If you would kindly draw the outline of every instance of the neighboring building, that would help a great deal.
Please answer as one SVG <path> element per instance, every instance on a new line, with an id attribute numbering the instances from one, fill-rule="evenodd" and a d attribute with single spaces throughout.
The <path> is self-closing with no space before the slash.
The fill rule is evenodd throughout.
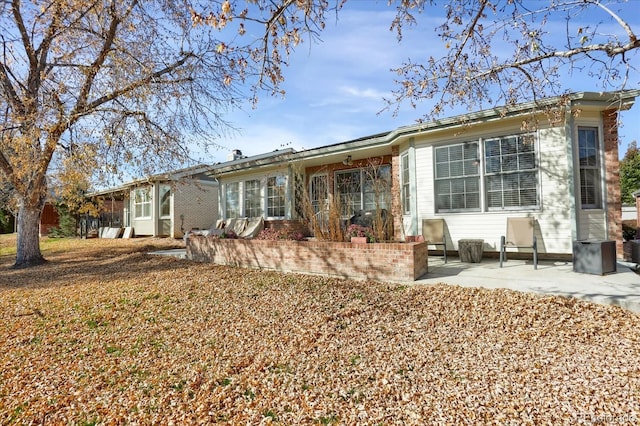
<path id="1" fill-rule="evenodd" d="M 617 254 L 622 256 L 621 209 L 619 178 L 617 121 L 618 111 L 631 108 L 640 90 L 611 93 L 582 92 L 502 109 L 498 108 L 417 125 L 402 127 L 393 131 L 342 143 L 298 152 L 289 150 L 261 156 L 238 159 L 215 167 L 210 173 L 220 184 L 219 214 L 221 218 L 262 216 L 267 226 L 299 224 L 301 191 L 305 191 L 319 215 L 328 199 L 338 196 L 345 210 L 345 215 L 379 206 L 391 212 L 394 220 L 394 239 L 421 234 L 422 218 L 445 218 L 447 246 L 457 249 L 459 239 L 483 239 L 485 251 L 499 251 L 500 236 L 505 234 L 507 217 L 527 216 L 535 219 L 539 254 L 572 254 L 572 241 L 590 239 L 618 241 Z M 523 124 L 530 123 L 535 116 L 535 130 L 523 130 Z M 374 190 L 374 181 L 384 183 L 382 191 Z"/>
<path id="2" fill-rule="evenodd" d="M 56 228 L 60 226 L 59 225 L 60 217 L 55 205 L 47 201 L 44 206 L 41 214 L 40 225 L 40 230 L 39 232 L 41 236 L 47 236 L 52 228 Z"/>
<path id="3" fill-rule="evenodd" d="M 218 217 L 217 201 L 218 197 L 218 185 L 215 179 L 204 173 L 212 167 L 202 165 L 129 182 L 119 187 L 91 193 L 87 196 L 101 199 L 103 208 L 100 220 L 101 226 L 114 227 L 132 227 L 136 236 L 163 236 L 181 239 L 184 233 L 192 229 L 208 229 L 215 223 Z"/>
<path id="4" fill-rule="evenodd" d="M 637 214 L 637 207 L 634 205 L 623 205 L 622 208 L 622 221 L 635 220 L 636 220 Z"/>

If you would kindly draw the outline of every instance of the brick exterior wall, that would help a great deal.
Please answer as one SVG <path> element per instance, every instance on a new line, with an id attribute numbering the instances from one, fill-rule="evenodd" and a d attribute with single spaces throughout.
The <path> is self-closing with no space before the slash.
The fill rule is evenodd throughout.
<path id="1" fill-rule="evenodd" d="M 249 268 L 277 270 L 283 272 L 291 272 L 317 274 L 362 280 L 372 280 L 401 282 L 414 281 L 426 273 L 428 268 L 427 262 L 428 258 L 427 244 L 423 242 L 415 243 L 383 243 L 361 244 L 310 241 L 300 242 L 293 241 L 233 240 L 193 235 L 188 237 L 186 247 L 188 258 L 196 261 Z"/>
<path id="2" fill-rule="evenodd" d="M 622 216 L 621 191 L 620 186 L 618 146 L 619 145 L 618 134 L 618 115 L 616 110 L 607 110 L 603 112 L 603 124 L 605 156 L 605 170 L 607 217 L 607 231 L 608 239 L 616 241 L 616 249 L 617 257 L 622 258 L 624 252 L 623 248 L 622 227 Z"/>
<path id="3" fill-rule="evenodd" d="M 168 236 L 174 238 L 181 238 L 184 232 L 194 229 L 208 229 L 215 224 L 218 217 L 218 185 L 200 184 L 195 181 L 179 182 L 173 189 L 174 193 L 173 226 Z M 180 219 L 183 215 L 184 220 Z"/>

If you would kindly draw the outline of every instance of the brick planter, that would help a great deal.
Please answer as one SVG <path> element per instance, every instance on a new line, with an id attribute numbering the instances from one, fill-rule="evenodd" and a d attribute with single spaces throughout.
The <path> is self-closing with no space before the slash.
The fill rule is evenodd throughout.
<path id="1" fill-rule="evenodd" d="M 362 280 L 395 281 L 403 282 L 415 280 L 427 273 L 427 246 L 426 242 L 410 243 L 381 243 L 359 244 L 332 242 L 306 241 L 269 241 L 263 240 L 221 239 L 195 235 L 188 238 L 186 244 L 187 258 L 196 261 L 258 269 L 269 269 L 278 271 L 317 274 Z"/>

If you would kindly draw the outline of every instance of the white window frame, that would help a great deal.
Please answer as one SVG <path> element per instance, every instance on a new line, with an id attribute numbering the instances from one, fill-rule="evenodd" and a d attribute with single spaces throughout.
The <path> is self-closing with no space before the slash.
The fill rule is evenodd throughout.
<path id="1" fill-rule="evenodd" d="M 350 216 L 361 210 L 374 210 L 374 208 L 366 208 L 374 206 L 367 206 L 372 194 L 374 199 L 373 202 L 382 209 L 388 209 L 391 207 L 387 203 L 391 199 L 392 173 L 390 164 L 381 164 L 383 165 L 373 167 L 353 168 L 334 171 L 334 191 L 340 202 L 343 215 Z M 374 173 L 378 174 L 377 169 L 385 168 L 388 178 L 388 190 L 382 194 L 383 199 L 380 199 L 380 194 L 374 191 L 367 191 L 367 178 Z M 357 191 L 347 193 L 340 190 L 345 187 L 344 182 L 340 180 L 340 175 L 347 175 L 358 176 L 356 181 L 350 182 L 346 182 L 348 186 Z"/>
<path id="2" fill-rule="evenodd" d="M 578 155 L 579 185 L 581 209 L 587 210 L 598 209 L 602 209 L 601 169 L 600 148 L 600 134 L 598 126 L 577 126 L 578 150 Z M 594 146 L 583 146 L 585 141 L 581 138 L 581 131 L 593 131 L 594 135 L 593 140 Z M 591 158 L 594 160 L 586 165 L 582 158 L 586 160 Z M 587 182 L 587 173 L 591 174 L 592 182 Z M 585 194 L 588 189 L 591 194 Z M 589 195 L 590 200 L 584 198 Z"/>
<path id="3" fill-rule="evenodd" d="M 171 202 L 172 194 L 171 185 L 167 184 L 160 184 L 159 187 L 159 198 L 158 196 L 159 201 L 158 210 L 160 219 L 169 219 L 171 216 Z M 166 214 L 163 214 L 163 208 L 168 207 L 168 210 Z"/>
<path id="4" fill-rule="evenodd" d="M 410 154 L 406 153 L 401 156 L 401 195 L 403 214 L 408 216 L 411 212 L 411 205 L 410 182 L 410 178 L 409 155 Z"/>
<path id="5" fill-rule="evenodd" d="M 241 190 L 240 186 L 240 182 L 229 182 L 225 184 L 225 191 L 224 195 L 225 199 L 225 219 L 235 218 L 240 217 L 241 213 L 241 208 L 240 203 L 241 199 L 240 194 Z M 235 200 L 235 206 L 230 201 L 230 196 L 234 196 Z"/>
<path id="6" fill-rule="evenodd" d="M 287 176 L 282 175 L 267 176 L 265 187 L 266 185 L 266 216 L 270 218 L 284 218 L 286 214 L 286 206 Z M 271 184 L 273 180 L 274 185 Z"/>
<path id="7" fill-rule="evenodd" d="M 482 210 L 481 171 L 479 157 L 481 143 L 478 139 L 470 141 L 453 143 L 438 146 L 434 148 L 434 201 L 436 213 L 449 212 L 477 212 Z M 454 196 L 462 196 L 462 202 L 454 202 Z M 462 153 L 459 159 L 455 156 L 457 149 Z M 446 162 L 441 154 L 446 148 Z M 441 203 L 445 196 L 449 198 L 447 203 Z M 473 204 L 475 193 L 477 205 Z M 439 191 L 446 186 L 448 191 Z"/>
<path id="8" fill-rule="evenodd" d="M 243 199 L 244 215 L 247 217 L 263 217 L 262 200 L 262 186 L 259 179 L 250 179 L 244 181 L 243 188 Z"/>
<path id="9" fill-rule="evenodd" d="M 147 219 L 151 219 L 152 215 L 152 196 L 150 188 L 146 187 L 144 188 L 136 188 L 134 191 L 134 204 L 133 208 L 134 212 L 134 219 L 137 220 Z"/>
<path id="10" fill-rule="evenodd" d="M 487 138 L 483 140 L 484 162 L 485 204 L 488 211 L 529 210 L 540 208 L 540 194 L 538 156 L 539 157 L 535 133 L 520 133 L 506 136 Z M 500 194 L 500 206 L 492 205 L 490 193 Z M 494 142 L 498 142 L 498 152 L 488 152 L 488 145 Z M 490 180 L 498 181 L 499 177 L 500 189 L 494 189 Z M 517 204 L 506 196 L 507 192 L 517 196 Z M 526 199 L 531 199 L 530 193 L 533 189 L 534 203 L 526 203 Z M 517 179 L 517 185 L 507 188 L 509 184 L 513 184 Z M 509 146 L 511 140 L 516 141 Z"/>

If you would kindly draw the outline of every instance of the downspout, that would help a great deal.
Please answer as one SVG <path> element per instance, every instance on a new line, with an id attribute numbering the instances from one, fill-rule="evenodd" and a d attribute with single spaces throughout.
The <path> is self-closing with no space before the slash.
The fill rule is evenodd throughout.
<path id="1" fill-rule="evenodd" d="M 153 223 L 153 236 L 156 237 L 159 235 L 159 217 L 158 213 L 159 207 L 158 205 L 159 201 L 159 190 L 158 187 L 160 186 L 153 182 L 152 186 L 151 197 L 152 197 L 151 202 L 151 215 Z"/>
<path id="2" fill-rule="evenodd" d="M 576 151 L 575 144 L 575 136 L 574 127 L 575 123 L 573 114 L 571 112 L 571 103 L 567 108 L 565 115 L 568 119 L 565 118 L 565 138 L 567 141 L 566 151 L 567 157 L 567 165 L 569 200 L 570 227 L 571 231 L 571 243 L 578 239 L 579 220 L 580 216 L 578 210 L 579 203 L 576 202 L 576 194 L 579 194 L 579 190 L 576 185 L 578 184 L 575 173 L 575 160 L 574 155 Z"/>
<path id="3" fill-rule="evenodd" d="M 407 235 L 418 235 L 418 218 L 419 214 L 418 209 L 417 180 L 416 159 L 416 153 L 414 137 L 410 137 L 409 140 L 408 156 L 409 168 L 410 205 L 411 217 L 411 232 Z"/>

